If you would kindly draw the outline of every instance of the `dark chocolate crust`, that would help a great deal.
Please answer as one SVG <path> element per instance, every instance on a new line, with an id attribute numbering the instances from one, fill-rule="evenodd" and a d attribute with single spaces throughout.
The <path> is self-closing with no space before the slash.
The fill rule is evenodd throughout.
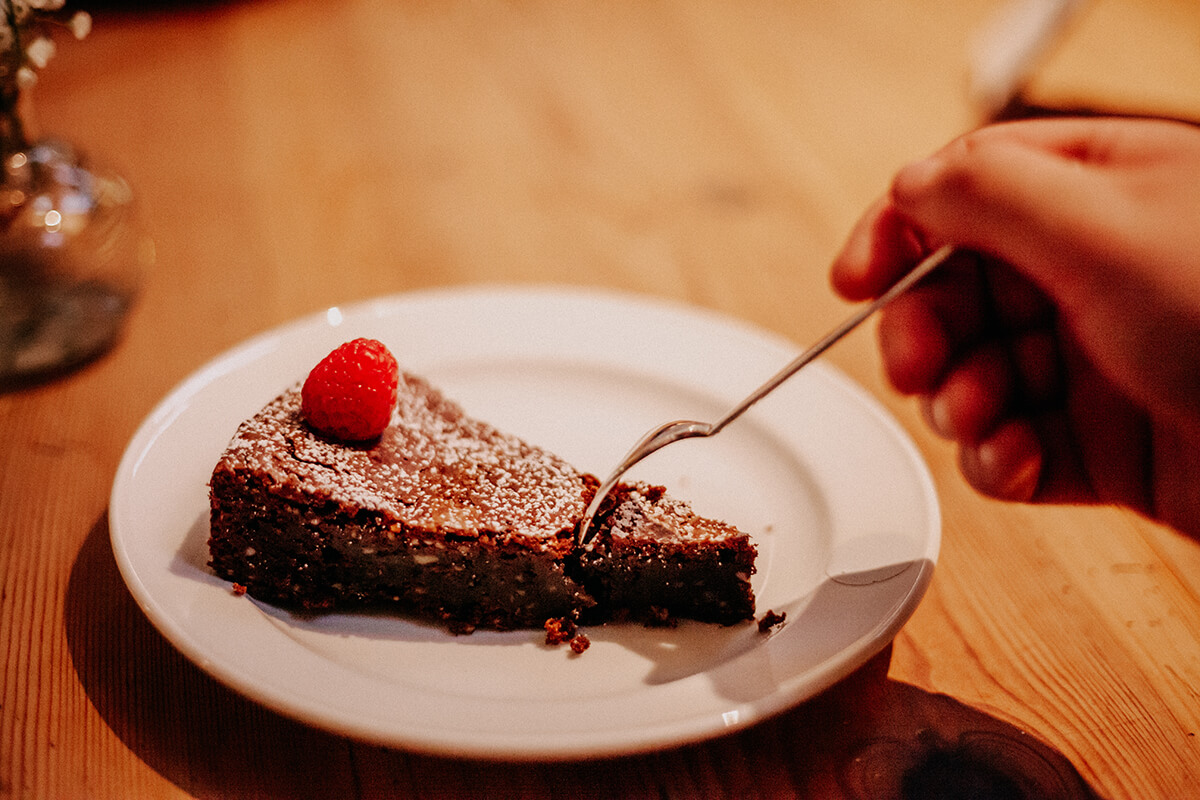
<path id="1" fill-rule="evenodd" d="M 391 426 L 378 441 L 356 445 L 327 440 L 300 420 L 298 390 L 290 389 L 241 426 L 214 471 L 210 482 L 212 569 L 259 600 L 308 611 L 385 605 L 444 622 L 452 630 L 542 628 L 548 618 L 565 618 L 596 622 L 629 617 L 652 623 L 682 617 L 729 624 L 754 617 L 754 599 L 749 579 L 754 570 L 755 549 L 748 536 L 727 525 L 700 517 L 656 487 L 620 486 L 599 521 L 600 533 L 588 552 L 575 550 L 574 531 L 598 482 L 553 455 L 468 416 L 420 378 L 401 373 L 400 396 Z"/>

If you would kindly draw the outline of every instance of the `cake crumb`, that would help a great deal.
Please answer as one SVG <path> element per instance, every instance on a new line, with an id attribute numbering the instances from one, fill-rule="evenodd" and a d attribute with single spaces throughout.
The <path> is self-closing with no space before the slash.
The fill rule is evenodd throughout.
<path id="1" fill-rule="evenodd" d="M 758 622 L 758 631 L 763 634 L 767 633 L 773 628 L 782 625 L 786 619 L 786 612 L 781 613 L 777 613 L 773 610 L 768 610 Z"/>
<path id="2" fill-rule="evenodd" d="M 233 583 L 231 588 L 234 595 L 239 597 L 245 595 L 248 591 L 247 587 L 239 583 Z"/>
<path id="3" fill-rule="evenodd" d="M 555 646 L 572 641 L 576 634 L 578 628 L 573 621 L 564 617 L 547 619 L 544 624 L 545 636 L 545 643 L 549 646 Z"/>
<path id="4" fill-rule="evenodd" d="M 477 624 L 459 620 L 446 620 L 447 627 L 452 634 L 457 635 L 470 635 L 477 629 Z"/>
<path id="5" fill-rule="evenodd" d="M 569 644 L 572 651 L 576 654 L 580 654 L 587 650 L 590 645 L 590 639 L 583 633 L 578 633 L 570 639 Z"/>

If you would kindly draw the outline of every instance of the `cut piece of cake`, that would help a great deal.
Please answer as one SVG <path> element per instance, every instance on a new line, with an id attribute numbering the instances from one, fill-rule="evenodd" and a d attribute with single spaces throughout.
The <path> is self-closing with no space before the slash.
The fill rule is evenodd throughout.
<path id="1" fill-rule="evenodd" d="M 442 621 L 454 630 L 540 628 L 553 617 L 594 623 L 622 617 L 654 622 L 679 617 L 729 624 L 754 617 L 754 598 L 750 583 L 756 551 L 748 536 L 730 526 L 700 517 L 656 487 L 625 485 L 604 505 L 595 542 L 584 552 L 575 547 L 575 530 L 599 481 L 549 453 L 469 416 L 421 378 L 401 372 L 397 403 L 390 424 L 376 440 L 351 444 L 317 432 L 302 418 L 299 386 L 284 393 L 240 426 L 211 476 L 211 565 L 216 573 L 262 601 L 310 611 L 387 605 Z"/>
<path id="2" fill-rule="evenodd" d="M 639 484 L 617 484 L 596 523 L 598 531 L 589 548 L 578 553 L 578 573 L 588 591 L 609 618 L 629 616 L 647 623 L 667 623 L 678 617 L 732 625 L 753 616 L 755 606 L 749 578 L 755 569 L 756 550 L 747 535 L 728 524 L 696 515 L 687 503 L 670 497 L 662 487 Z"/>

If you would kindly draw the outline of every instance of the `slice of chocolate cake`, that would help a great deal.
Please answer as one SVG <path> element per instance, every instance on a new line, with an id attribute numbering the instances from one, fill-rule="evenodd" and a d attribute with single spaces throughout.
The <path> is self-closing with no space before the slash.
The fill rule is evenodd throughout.
<path id="1" fill-rule="evenodd" d="M 379 438 L 363 443 L 342 442 L 315 431 L 301 416 L 299 387 L 285 392 L 240 426 L 211 477 L 211 565 L 217 574 L 260 600 L 308 611 L 386 605 L 440 620 L 455 630 L 537 628 L 553 617 L 594 623 L 620 617 L 652 621 L 681 617 L 728 624 L 753 618 L 754 598 L 749 582 L 756 551 L 748 536 L 729 526 L 702 518 L 654 486 L 621 486 L 599 520 L 600 532 L 588 551 L 577 551 L 574 531 L 598 482 L 555 456 L 466 415 L 423 380 L 402 372 L 393 420 Z"/>

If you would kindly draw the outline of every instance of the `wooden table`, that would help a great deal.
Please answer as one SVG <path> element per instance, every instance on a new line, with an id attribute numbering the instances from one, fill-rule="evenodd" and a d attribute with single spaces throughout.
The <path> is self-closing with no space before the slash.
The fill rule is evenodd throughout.
<path id="1" fill-rule="evenodd" d="M 913 405 L 886 388 L 870 335 L 849 339 L 828 357 L 877 396 L 912 434 L 935 476 L 945 519 L 941 559 L 926 599 L 889 648 L 848 679 L 800 707 L 728 737 L 647 755 L 567 764 L 499 764 L 455 760 L 355 743 L 275 714 L 225 688 L 174 650 L 139 611 L 116 570 L 107 521 L 108 494 L 123 449 L 144 415 L 181 379 L 245 337 L 333 304 L 439 285 L 547 283 L 617 288 L 718 310 L 804 344 L 847 312 L 827 289 L 826 266 L 856 217 L 900 165 L 981 121 L 964 94 L 968 39 L 999 5 L 951 0 L 744 2 L 403 3 L 387 0 L 250 0 L 97 10 L 94 33 L 81 44 L 64 40 L 35 92 L 39 124 L 120 168 L 136 189 L 158 253 L 124 338 L 108 356 L 64 379 L 0 396 L 0 798 L 524 796 L 872 797 L 907 773 L 910 789 L 973 780 L 1029 796 L 1175 798 L 1193 796 L 1200 773 L 1200 545 L 1116 509 L 1011 507 L 978 498 L 957 476 L 952 449 L 926 432 Z M 1200 7 L 1191 0 L 1097 0 L 1028 88 L 1035 102 L 1200 117 Z"/>

